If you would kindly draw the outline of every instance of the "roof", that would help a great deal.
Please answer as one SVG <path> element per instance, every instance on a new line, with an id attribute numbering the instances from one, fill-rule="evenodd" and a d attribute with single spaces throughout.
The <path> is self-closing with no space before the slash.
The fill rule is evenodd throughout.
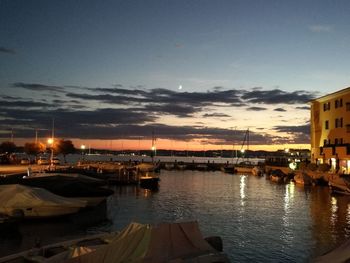
<path id="1" fill-rule="evenodd" d="M 315 101 L 325 100 L 329 98 L 330 97 L 335 97 L 343 94 L 350 93 L 350 87 L 346 87 L 348 88 L 345 88 L 341 90 L 335 91 L 337 92 L 330 93 L 326 95 L 319 97 L 310 101 L 309 103 L 313 103 Z"/>

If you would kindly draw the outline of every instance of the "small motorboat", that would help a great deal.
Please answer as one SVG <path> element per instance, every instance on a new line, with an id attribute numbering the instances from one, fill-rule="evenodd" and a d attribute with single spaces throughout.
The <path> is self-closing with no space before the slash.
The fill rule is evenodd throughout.
<path id="1" fill-rule="evenodd" d="M 263 169 L 261 167 L 255 166 L 251 171 L 251 173 L 255 176 L 263 176 L 264 172 L 263 174 Z"/>
<path id="2" fill-rule="evenodd" d="M 70 198 L 61 197 L 41 188 L 35 188 L 17 184 L 11 185 L 0 185 L 0 213 L 4 214 L 11 217 L 26 218 L 42 218 L 53 217 L 71 214 L 78 212 L 81 209 L 87 207 L 87 202 Z"/>
<path id="3" fill-rule="evenodd" d="M 306 172 L 302 171 L 299 172 L 298 171 L 294 177 L 294 181 L 296 184 L 305 185 L 312 185 L 314 183 L 312 177 L 309 176 Z"/>
<path id="4" fill-rule="evenodd" d="M 113 190 L 100 187 L 98 184 L 100 180 L 81 175 L 77 176 L 73 176 L 62 174 L 44 174 L 37 176 L 34 175 L 23 178 L 19 183 L 27 186 L 43 188 L 57 195 L 65 197 L 73 198 L 79 200 L 87 201 L 87 206 L 95 206 L 99 204 L 103 201 L 109 196 L 115 192 Z"/>
<path id="5" fill-rule="evenodd" d="M 196 262 L 200 263 L 211 262 L 218 262 L 227 263 L 229 260 L 226 254 L 222 252 L 222 241 L 220 237 L 213 237 L 203 238 L 197 222 L 170 223 L 163 223 L 155 226 L 146 224 L 131 223 L 127 226 L 119 233 L 107 233 L 83 238 L 79 240 L 67 241 L 30 250 L 7 256 L 0 258 L 0 263 L 21 262 L 64 262 L 68 263 L 89 262 L 97 262 L 101 263 L 116 262 Z"/>
<path id="6" fill-rule="evenodd" d="M 142 188 L 151 189 L 156 189 L 159 187 L 159 183 L 160 179 L 158 175 L 156 173 L 152 172 L 148 172 L 139 177 L 139 184 Z"/>
<path id="7" fill-rule="evenodd" d="M 222 171 L 226 173 L 233 174 L 237 173 L 237 169 L 236 169 L 235 165 L 231 164 L 225 164 L 225 165 L 221 167 L 221 171 Z"/>

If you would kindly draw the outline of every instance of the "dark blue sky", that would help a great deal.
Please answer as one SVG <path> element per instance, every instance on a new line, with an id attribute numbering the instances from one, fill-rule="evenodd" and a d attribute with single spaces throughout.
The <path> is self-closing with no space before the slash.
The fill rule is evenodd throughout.
<path id="1" fill-rule="evenodd" d="M 295 91 L 310 93 L 308 99 L 347 87 L 350 74 L 348 64 L 350 57 L 350 2 L 345 1 L 174 1 L 31 1 L 1 0 L 0 5 L 0 79 L 1 95 L 4 102 L 25 101 L 51 103 L 55 110 L 78 110 L 81 103 L 91 112 L 101 108 L 129 109 L 137 104 L 119 104 L 114 97 L 113 104 L 100 96 L 113 96 L 112 88 L 123 88 L 124 92 L 118 91 L 119 95 L 127 96 L 127 91 L 142 90 L 148 92 L 158 89 L 163 89 L 179 93 L 188 93 L 192 96 L 218 91 L 242 90 L 252 92 L 258 88 L 266 94 L 283 92 L 292 96 Z M 296 126 L 307 125 L 309 114 L 304 100 L 293 104 L 277 101 L 272 104 L 265 101 L 256 102 L 248 101 L 228 107 L 225 101 L 202 103 L 193 111 L 194 101 L 179 101 L 177 106 L 188 107 L 186 117 L 162 111 L 158 108 L 166 106 L 158 101 L 149 100 L 138 105 L 146 108 L 151 106 L 156 117 L 143 124 L 186 125 L 192 125 L 196 121 L 200 127 L 231 129 L 235 127 L 247 127 L 271 135 L 287 123 Z M 50 113 L 47 106 L 38 106 L 26 109 L 43 109 Z M 2 119 L 14 118 L 14 111 L 9 112 Z M 260 121 L 253 120 L 251 111 L 255 111 Z M 78 97 L 73 94 L 82 94 L 100 97 Z M 296 116 L 291 124 L 289 118 L 291 112 Z M 9 127 L 1 127 L 5 132 Z M 97 92 L 95 88 L 105 89 Z"/>

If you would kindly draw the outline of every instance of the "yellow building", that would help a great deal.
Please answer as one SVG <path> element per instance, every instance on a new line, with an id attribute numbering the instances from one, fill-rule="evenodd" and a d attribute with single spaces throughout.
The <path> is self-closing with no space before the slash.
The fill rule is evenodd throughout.
<path id="1" fill-rule="evenodd" d="M 332 93 L 316 99 L 310 102 L 311 106 L 311 161 L 318 164 L 326 163 L 331 165 L 332 171 L 339 172 L 350 173 L 350 87 L 345 89 Z"/>

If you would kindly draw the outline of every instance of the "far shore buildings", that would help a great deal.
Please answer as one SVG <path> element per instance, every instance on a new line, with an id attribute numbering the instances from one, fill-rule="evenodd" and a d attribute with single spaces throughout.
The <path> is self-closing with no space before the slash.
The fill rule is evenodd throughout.
<path id="1" fill-rule="evenodd" d="M 332 171 L 337 172 L 350 174 L 350 87 L 321 97 L 310 102 L 311 106 L 311 161 L 318 164 L 325 163 L 331 165 Z"/>

